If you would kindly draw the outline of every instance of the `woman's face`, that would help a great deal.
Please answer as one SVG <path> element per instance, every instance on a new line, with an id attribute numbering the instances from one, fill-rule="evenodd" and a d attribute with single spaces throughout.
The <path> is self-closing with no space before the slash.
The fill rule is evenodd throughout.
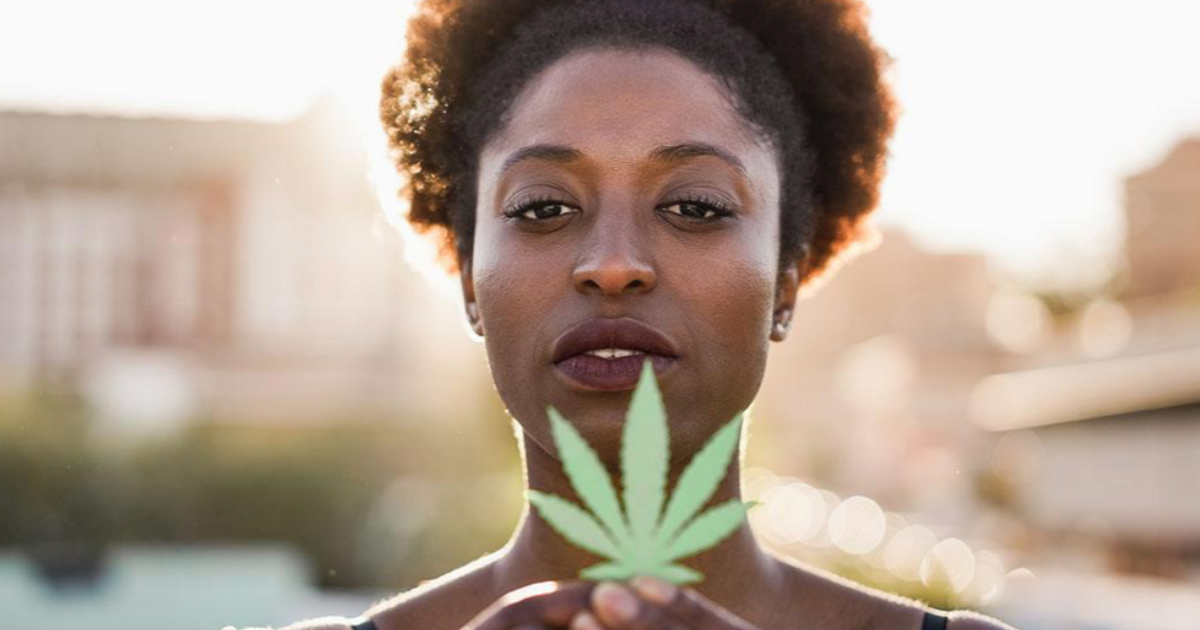
<path id="1" fill-rule="evenodd" d="M 605 461 L 616 462 L 623 421 L 635 378 L 610 378 L 622 366 L 641 365 L 642 356 L 616 360 L 584 355 L 556 363 L 571 331 L 589 321 L 635 320 L 661 333 L 671 352 L 652 357 L 671 425 L 673 460 L 686 460 L 719 426 L 750 405 L 761 383 L 775 313 L 789 318 L 798 286 L 795 264 L 778 277 L 780 179 L 774 149 L 756 138 L 725 98 L 722 85 L 691 62 L 667 50 L 590 49 L 567 55 L 533 78 L 513 104 L 508 122 L 481 151 L 473 260 L 465 261 L 462 279 L 465 305 L 476 332 L 483 334 L 493 377 L 502 400 L 530 438 L 549 453 L 555 453 L 544 409 L 550 404 L 572 421 Z M 625 346 L 645 343 L 619 336 Z"/>

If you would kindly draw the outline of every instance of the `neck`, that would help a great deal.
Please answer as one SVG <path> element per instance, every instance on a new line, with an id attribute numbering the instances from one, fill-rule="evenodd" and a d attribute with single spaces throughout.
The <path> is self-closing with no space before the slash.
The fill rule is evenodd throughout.
<path id="1" fill-rule="evenodd" d="M 763 601 L 762 594 L 782 588 L 783 572 L 779 562 L 762 550 L 755 539 L 748 523 L 744 522 L 741 527 L 714 547 L 697 555 L 677 562 L 704 574 L 704 581 L 690 586 L 708 598 L 747 618 L 757 616 L 752 610 L 756 601 Z M 579 571 L 604 559 L 572 546 L 527 504 L 520 523 L 492 570 L 493 589 L 497 597 L 525 585 L 546 580 L 577 580 Z M 577 504 L 581 504 L 559 462 L 526 435 L 522 434 L 526 484 L 528 488 L 558 495 Z M 725 477 L 720 483 L 706 507 L 740 497 L 740 462 L 735 457 Z M 682 471 L 682 465 L 672 462 L 668 477 L 668 489 L 672 488 Z"/>

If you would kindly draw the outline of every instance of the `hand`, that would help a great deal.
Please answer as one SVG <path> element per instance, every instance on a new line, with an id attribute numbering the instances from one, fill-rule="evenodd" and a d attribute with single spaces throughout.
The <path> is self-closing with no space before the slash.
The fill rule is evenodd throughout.
<path id="1" fill-rule="evenodd" d="M 587 609 L 595 583 L 589 582 L 564 582 L 548 581 L 529 585 L 506 594 L 471 620 L 462 630 L 558 630 L 567 627 L 572 619 Z"/>
<path id="2" fill-rule="evenodd" d="M 591 611 L 581 611 L 571 621 L 569 630 L 759 630 L 754 626 L 690 588 L 681 589 L 663 580 L 646 576 L 638 576 L 632 581 L 633 591 L 615 582 L 603 582 L 595 588 L 591 595 Z"/>

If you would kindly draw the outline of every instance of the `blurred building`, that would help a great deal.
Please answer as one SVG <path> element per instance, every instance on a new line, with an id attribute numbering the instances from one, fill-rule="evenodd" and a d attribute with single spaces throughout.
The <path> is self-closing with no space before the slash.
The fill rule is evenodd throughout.
<path id="1" fill-rule="evenodd" d="M 64 378 L 82 385 L 100 407 L 127 424 L 161 427 L 168 421 L 197 416 L 303 419 L 365 409 L 393 410 L 411 407 L 414 392 L 437 384 L 421 382 L 424 362 L 461 358 L 464 347 L 429 348 L 418 329 L 456 324 L 457 318 L 436 315 L 451 304 L 431 304 L 404 263 L 398 236 L 386 223 L 369 184 L 363 148 L 333 104 L 325 99 L 300 119 L 283 123 L 145 118 L 23 112 L 0 112 L 0 385 L 19 387 L 40 378 Z"/>
<path id="2" fill-rule="evenodd" d="M 885 231 L 881 246 L 840 269 L 835 280 L 798 305 L 790 340 L 772 348 L 768 380 L 755 410 L 754 434 L 789 446 L 771 449 L 766 468 L 865 493 L 901 516 L 889 516 L 880 548 L 890 549 L 904 535 L 891 531 L 890 521 L 911 517 L 943 537 L 952 531 L 972 545 L 977 573 L 988 548 L 997 549 L 1004 568 L 1031 566 L 1044 583 L 1024 568 L 1011 572 L 1000 588 L 978 599 L 1021 627 L 1125 628 L 1133 614 L 1154 616 L 1153 628 L 1191 628 L 1200 611 L 1200 599 L 1178 595 L 1200 581 L 1200 387 L 1200 250 L 1192 242 L 1200 231 L 1200 142 L 1191 140 L 1176 146 L 1159 166 L 1128 179 L 1129 267 L 1120 296 L 1095 296 L 1078 308 L 1066 308 L 992 274 L 980 256 L 927 252 L 900 233 Z M 798 487 L 768 500 L 779 506 L 759 517 L 774 538 L 815 547 L 839 545 L 833 523 L 839 500 L 807 500 L 808 488 Z M 1075 603 L 1102 599 L 1122 590 L 1130 595 L 1101 612 Z M 805 523 L 827 517 L 833 541 Z"/>
<path id="3" fill-rule="evenodd" d="M 880 245 L 839 270 L 835 279 L 798 304 L 788 340 L 771 348 L 771 368 L 755 411 L 765 423 L 761 431 L 779 432 L 789 447 L 773 450 L 790 458 L 767 463 L 775 470 L 832 480 L 898 508 L 937 511 L 973 504 L 969 462 L 982 433 L 964 421 L 971 386 L 980 378 L 999 369 L 1004 355 L 988 332 L 988 310 L 998 286 L 985 258 L 978 254 L 929 252 L 900 231 L 884 230 Z M 959 516 L 967 518 L 973 511 L 967 508 Z"/>
<path id="4" fill-rule="evenodd" d="M 1200 286 L 1200 248 L 1195 244 L 1200 231 L 1200 138 L 1191 138 L 1178 143 L 1158 166 L 1128 178 L 1125 183 L 1127 237 L 1126 246 L 1130 269 L 1130 278 L 1125 294 L 1133 298 L 1162 294 L 1181 289 L 1191 289 L 1195 294 Z"/>
<path id="5" fill-rule="evenodd" d="M 1125 608 L 1179 624 L 1153 627 L 1191 627 L 1200 613 L 1197 601 L 1152 604 L 1147 578 L 1193 584 L 1200 582 L 1200 250 L 1192 242 L 1200 231 L 1200 142 L 1188 139 L 1174 148 L 1159 166 L 1127 179 L 1129 280 L 1119 298 L 1100 297 L 1081 310 L 1060 317 L 1047 350 L 1025 356 L 1021 367 L 981 379 L 972 396 L 971 416 L 975 423 L 999 436 L 990 465 L 1007 490 L 1013 511 L 1037 533 L 1034 552 L 1043 564 L 1061 568 L 1053 582 L 1061 600 L 1102 598 L 1116 583 L 1082 576 L 1098 572 L 1142 576 L 1139 582 L 1127 577 Z"/>

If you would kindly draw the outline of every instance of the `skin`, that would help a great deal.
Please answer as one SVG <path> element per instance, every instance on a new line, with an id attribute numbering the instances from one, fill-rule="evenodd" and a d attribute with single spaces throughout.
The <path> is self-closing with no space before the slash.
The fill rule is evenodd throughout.
<path id="1" fill-rule="evenodd" d="M 631 392 L 580 391 L 558 378 L 551 362 L 554 341 L 571 326 L 590 317 L 632 317 L 652 325 L 673 340 L 681 358 L 659 381 L 671 425 L 672 478 L 713 432 L 752 402 L 764 374 L 773 319 L 791 314 L 798 286 L 797 266 L 778 276 L 779 180 L 775 150 L 756 138 L 732 109 L 718 83 L 687 61 L 668 52 L 591 51 L 568 56 L 551 67 L 515 102 L 509 126 L 482 150 L 473 261 L 462 276 L 464 300 L 476 331 L 484 337 L 497 390 L 523 431 L 525 463 L 529 488 L 573 497 L 554 448 L 543 406 L 551 404 L 573 422 L 612 472 L 618 469 L 620 433 Z M 714 599 L 766 603 L 751 594 L 782 584 L 782 571 L 766 557 L 745 528 L 718 549 L 695 561 Z M 564 542 L 538 518 L 524 521 L 507 556 L 494 567 L 497 581 L 512 584 L 541 575 L 573 575 L 596 560 Z M 744 172 L 715 156 L 701 156 L 670 163 L 647 158 L 658 146 L 703 142 L 728 152 L 744 166 Z M 568 205 L 549 209 L 559 217 L 524 223 L 503 217 L 504 208 L 531 195 L 548 195 Z M 534 158 L 501 173 L 506 158 L 523 147 L 543 143 L 572 147 L 581 157 L 562 163 Z M 726 199 L 737 214 L 723 219 L 701 219 L 700 209 L 673 203 L 685 193 Z M 739 495 L 737 470 L 731 470 L 715 502 Z M 743 611 L 762 618 L 770 611 Z"/>
<path id="2" fill-rule="evenodd" d="M 689 61 L 667 50 L 592 49 L 572 52 L 532 79 L 513 105 L 507 125 L 482 149 L 473 261 L 464 261 L 461 277 L 465 311 L 472 330 L 484 339 L 496 388 L 520 428 L 527 487 L 577 500 L 554 450 L 544 406 L 551 403 L 573 422 L 612 472 L 618 471 L 620 430 L 631 392 L 579 391 L 555 374 L 551 360 L 554 341 L 571 326 L 590 317 L 633 317 L 653 326 L 674 341 L 681 358 L 659 381 L 671 426 L 671 479 L 719 426 L 750 405 L 762 381 L 770 341 L 783 341 L 801 282 L 800 261 L 779 262 L 779 174 L 777 152 L 736 114 L 722 85 Z M 918 603 L 871 590 L 764 551 L 746 524 L 716 547 L 682 562 L 706 575 L 702 583 L 682 590 L 639 578 L 631 588 L 578 582 L 573 576 L 599 559 L 570 545 L 528 509 L 505 548 L 375 608 L 370 614 L 381 630 L 499 630 L 516 628 L 766 630 L 789 628 L 917 630 L 925 609 Z M 655 147 L 706 142 L 737 158 L 742 170 L 708 154 L 669 163 L 647 159 Z M 505 170 L 501 167 L 516 150 L 538 143 L 562 144 L 579 152 L 571 161 L 530 159 Z M 504 209 L 531 196 L 552 198 L 563 205 L 544 208 L 542 218 L 523 222 L 503 216 Z M 734 217 L 711 220 L 702 208 L 675 203 L 684 192 L 726 200 Z M 734 461 L 712 504 L 740 496 L 739 462 Z M 950 626 L 956 630 L 1006 627 L 986 618 L 956 612 Z M 346 629 L 347 624 L 325 621 L 295 627 Z M 630 598 L 632 616 L 619 616 L 621 597 Z"/>

